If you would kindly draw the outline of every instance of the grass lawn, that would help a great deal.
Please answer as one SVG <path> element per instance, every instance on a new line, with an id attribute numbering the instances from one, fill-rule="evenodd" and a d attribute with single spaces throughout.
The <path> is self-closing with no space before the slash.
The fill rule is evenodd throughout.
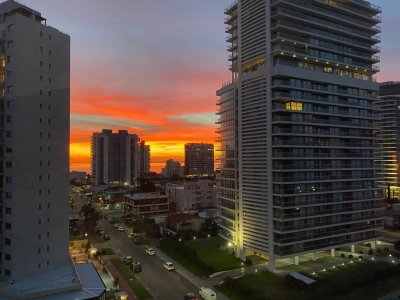
<path id="1" fill-rule="evenodd" d="M 212 273 L 241 267 L 241 261 L 228 253 L 218 248 L 227 243 L 221 237 L 213 237 L 181 242 L 177 241 L 179 240 L 164 239 L 159 247 L 170 256 L 181 264 L 193 273 L 201 277 L 210 275 Z M 183 247 L 186 247 L 196 252 L 196 260 L 193 260 L 191 256 L 185 254 Z M 184 246 L 182 247 L 182 242 Z"/>
<path id="2" fill-rule="evenodd" d="M 114 259 L 110 261 L 129 285 L 135 294 L 138 298 L 138 299 L 143 300 L 152 299 L 152 297 L 148 291 L 146 289 L 136 278 L 131 270 L 119 259 Z"/>
<path id="3" fill-rule="evenodd" d="M 233 300 L 240 300 L 251 299 L 255 300 L 270 299 L 279 300 L 294 299 L 305 300 L 310 299 L 353 300 L 364 299 L 362 300 L 377 299 L 399 288 L 400 274 L 400 267 L 385 263 L 369 262 L 358 262 L 356 263 L 338 267 L 334 270 L 329 270 L 325 272 L 319 272 L 314 278 L 318 281 L 311 287 L 302 286 L 298 287 L 289 284 L 284 277 L 267 271 L 249 275 L 232 281 L 230 284 L 226 282 L 215 287 Z"/>
<path id="4" fill-rule="evenodd" d="M 102 247 L 101 252 L 104 251 L 104 254 L 101 255 L 111 255 L 115 254 L 114 250 L 111 248 L 103 248 Z"/>

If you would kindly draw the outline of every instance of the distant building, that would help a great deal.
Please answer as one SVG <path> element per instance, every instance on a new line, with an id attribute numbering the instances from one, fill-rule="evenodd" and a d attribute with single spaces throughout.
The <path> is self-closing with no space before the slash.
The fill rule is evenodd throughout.
<path id="1" fill-rule="evenodd" d="M 71 180 L 75 180 L 81 182 L 85 182 L 86 180 L 87 173 L 85 172 L 75 171 L 71 171 L 69 174 L 70 181 Z"/>
<path id="2" fill-rule="evenodd" d="M 217 207 L 217 190 L 215 186 L 215 182 L 208 180 L 198 180 L 196 181 L 185 181 L 177 183 L 167 183 L 165 189 L 167 195 L 170 202 L 171 207 L 180 212 L 197 212 L 202 210 L 206 208 Z"/>
<path id="3" fill-rule="evenodd" d="M 168 214 L 169 212 L 169 203 L 167 195 L 161 195 L 158 191 L 153 193 L 146 193 L 126 194 L 124 197 L 124 207 L 125 213 L 130 215 L 134 219 L 140 219 L 147 218 L 159 215 Z"/>
<path id="4" fill-rule="evenodd" d="M 149 173 L 150 171 L 150 164 L 151 160 L 150 155 L 150 145 L 146 145 L 144 140 L 140 142 L 139 155 L 139 165 L 140 163 L 139 171 L 139 175 L 142 176 Z"/>
<path id="5" fill-rule="evenodd" d="M 166 178 L 178 177 L 182 177 L 183 175 L 183 168 L 180 163 L 180 162 L 172 160 L 174 159 L 169 159 L 168 161 L 167 159 L 165 166 L 162 170 L 162 176 Z"/>
<path id="6" fill-rule="evenodd" d="M 167 216 L 166 223 L 167 228 L 175 232 L 194 231 L 199 231 L 204 224 L 206 220 L 202 218 L 192 214 L 184 213 L 176 213 L 171 215 Z"/>
<path id="7" fill-rule="evenodd" d="M 214 144 L 196 143 L 189 143 L 185 145 L 185 175 L 190 176 L 214 176 Z"/>
<path id="8" fill-rule="evenodd" d="M 133 185 L 136 179 L 145 173 L 149 173 L 150 153 L 150 147 L 143 142 L 139 143 L 140 139 L 136 134 L 129 134 L 127 130 L 119 130 L 117 134 L 108 129 L 103 129 L 101 133 L 93 133 L 91 149 L 91 160 L 92 176 L 91 178 L 93 185 Z"/>
<path id="9" fill-rule="evenodd" d="M 380 85 L 378 100 L 373 103 L 381 115 L 378 122 L 378 131 L 379 143 L 377 164 L 379 168 L 379 174 L 382 180 L 378 182 L 386 191 L 386 198 L 400 198 L 400 175 L 399 168 L 400 146 L 399 142 L 400 136 L 400 82 L 385 82 Z"/>

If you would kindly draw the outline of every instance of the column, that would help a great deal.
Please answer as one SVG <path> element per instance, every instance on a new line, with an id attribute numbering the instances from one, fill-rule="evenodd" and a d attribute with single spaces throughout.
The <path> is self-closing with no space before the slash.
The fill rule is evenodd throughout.
<path id="1" fill-rule="evenodd" d="M 295 265 L 299 265 L 299 256 L 294 256 L 294 263 Z"/>
<path id="2" fill-rule="evenodd" d="M 371 249 L 376 250 L 376 241 L 372 241 L 370 242 L 371 246 Z"/>
<path id="3" fill-rule="evenodd" d="M 333 249 L 335 248 L 331 249 L 331 256 L 334 257 L 335 257 L 335 249 Z"/>
<path id="4" fill-rule="evenodd" d="M 351 252 L 354 253 L 355 251 L 355 246 L 353 243 L 351 246 Z"/>

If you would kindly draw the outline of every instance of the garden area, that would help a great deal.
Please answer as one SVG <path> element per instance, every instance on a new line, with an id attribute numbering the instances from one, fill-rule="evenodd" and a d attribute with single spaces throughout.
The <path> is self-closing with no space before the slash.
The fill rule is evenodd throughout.
<path id="1" fill-rule="evenodd" d="M 114 259 L 110 261 L 113 265 L 125 280 L 133 291 L 139 300 L 147 300 L 152 299 L 152 297 L 145 287 L 139 282 L 127 265 L 123 263 L 120 259 Z"/>
<path id="2" fill-rule="evenodd" d="M 248 299 L 261 300 L 272 299 L 276 300 L 297 299 L 301 300 L 312 299 L 340 300 L 377 299 L 387 294 L 400 288 L 399 284 L 400 278 L 400 268 L 398 265 L 379 262 L 358 261 L 322 271 L 314 275 L 303 274 L 317 281 L 309 286 L 289 275 L 284 276 L 266 271 L 256 273 L 236 279 L 228 278 L 222 284 L 215 287 L 233 300 L 243 300 Z"/>
<path id="3" fill-rule="evenodd" d="M 189 240 L 164 238 L 160 244 L 160 249 L 177 261 L 190 271 L 195 274 L 201 277 L 208 276 L 216 272 L 232 269 L 240 268 L 242 265 L 242 261 L 234 257 L 231 249 L 230 252 L 220 249 L 226 245 L 226 241 L 219 237 L 205 237 L 207 238 Z"/>

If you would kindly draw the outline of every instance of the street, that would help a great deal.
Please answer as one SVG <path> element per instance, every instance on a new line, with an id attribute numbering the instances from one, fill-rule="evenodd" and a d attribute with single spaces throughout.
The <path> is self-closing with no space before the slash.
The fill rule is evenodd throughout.
<path id="1" fill-rule="evenodd" d="M 99 224 L 110 237 L 110 241 L 98 244 L 103 248 L 112 248 L 121 258 L 128 255 L 133 257 L 142 263 L 142 272 L 135 274 L 138 279 L 148 290 L 156 300 L 174 300 L 183 299 L 184 295 L 190 292 L 198 292 L 197 288 L 185 279 L 180 276 L 177 272 L 165 270 L 162 266 L 163 262 L 157 255 L 153 256 L 150 256 L 145 253 L 145 245 L 135 245 L 133 241 L 128 238 L 126 232 L 120 232 L 105 220 L 101 219 Z M 80 199 L 78 195 L 73 193 L 73 198 L 79 210 L 84 201 Z M 95 241 L 92 237 L 96 234 L 95 233 L 89 234 L 89 240 Z"/>

